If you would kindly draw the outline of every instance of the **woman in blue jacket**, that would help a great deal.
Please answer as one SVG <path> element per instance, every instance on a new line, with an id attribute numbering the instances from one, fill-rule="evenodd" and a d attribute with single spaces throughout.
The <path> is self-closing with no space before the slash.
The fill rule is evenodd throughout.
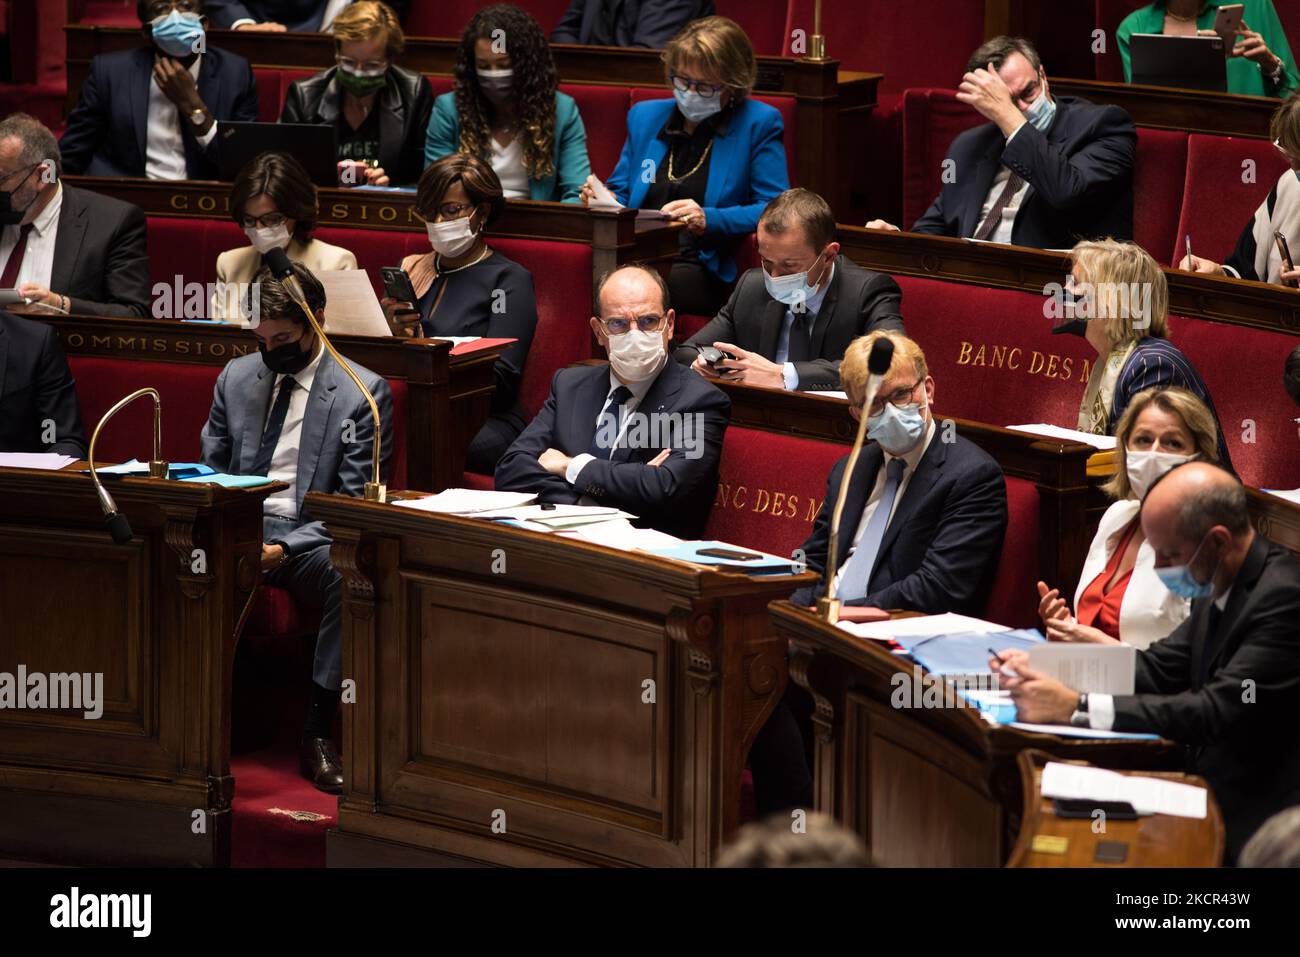
<path id="1" fill-rule="evenodd" d="M 680 313 L 713 316 L 726 301 L 737 272 L 733 254 L 739 239 L 755 230 L 762 208 L 789 186 L 781 113 L 773 107 L 748 98 L 758 72 L 753 50 L 746 33 L 734 22 L 724 17 L 709 17 L 689 23 L 666 47 L 662 58 L 673 98 L 637 103 L 628 113 L 628 134 L 619 162 L 606 185 L 623 205 L 656 210 L 686 225 L 679 254 L 668 277 L 672 305 Z M 588 202 L 593 194 L 590 184 L 583 189 L 583 202 Z"/>
<path id="2" fill-rule="evenodd" d="M 558 91 L 558 78 L 549 45 L 539 25 L 528 13 L 510 4 L 498 4 L 481 9 L 467 24 L 458 50 L 453 91 L 436 98 L 429 122 L 425 148 L 426 166 L 457 151 L 485 160 L 496 173 L 507 198 L 578 202 L 580 189 L 590 173 L 585 130 L 574 99 Z"/>

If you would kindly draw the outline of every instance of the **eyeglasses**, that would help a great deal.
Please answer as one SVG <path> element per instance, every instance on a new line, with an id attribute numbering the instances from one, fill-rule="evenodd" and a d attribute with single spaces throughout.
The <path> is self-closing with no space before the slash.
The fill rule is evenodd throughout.
<path id="1" fill-rule="evenodd" d="M 661 330 L 665 317 L 662 315 L 648 315 L 637 317 L 634 321 L 619 317 L 599 320 L 608 335 L 617 336 L 627 333 L 630 329 L 633 322 L 640 331 L 647 333 L 653 333 Z"/>
<path id="2" fill-rule="evenodd" d="M 198 13 L 200 5 L 199 0 L 157 0 L 147 6 L 147 11 L 151 20 L 169 14 L 173 9 L 183 13 Z"/>
<path id="3" fill-rule="evenodd" d="M 468 211 L 472 211 L 475 207 L 474 204 L 448 202 L 439 205 L 434 208 L 432 217 L 427 216 L 422 212 L 416 209 L 416 215 L 425 223 L 442 219 L 454 219 L 459 218 Z"/>
<path id="4" fill-rule="evenodd" d="M 716 95 L 724 89 L 725 85 L 699 81 L 673 74 L 670 79 L 674 88 L 682 93 L 694 89 L 701 97 L 710 98 Z"/>
<path id="5" fill-rule="evenodd" d="M 18 182 L 17 186 L 21 186 L 22 182 L 29 176 L 33 170 L 42 165 L 42 161 L 19 168 L 7 173 L 0 173 L 0 185 L 8 185 L 14 178 L 22 174 Z"/>
<path id="6" fill-rule="evenodd" d="M 360 61 L 353 58 L 340 55 L 336 55 L 336 63 L 347 70 L 364 73 L 377 74 L 387 71 L 389 64 L 388 60 L 378 60 Z"/>
<path id="7" fill-rule="evenodd" d="M 243 216 L 241 221 L 243 228 L 275 228 L 285 223 L 287 216 L 277 212 L 275 213 L 269 213 L 259 217 Z"/>
<path id="8" fill-rule="evenodd" d="M 912 395 L 918 386 L 925 382 L 922 378 L 909 387 L 897 389 L 883 398 L 878 397 L 873 403 L 868 411 L 868 417 L 874 417 L 880 415 L 883 411 L 885 401 L 897 408 L 909 404 Z"/>
<path id="9" fill-rule="evenodd" d="M 1288 162 L 1293 167 L 1300 167 L 1300 159 L 1289 151 L 1281 144 L 1280 139 L 1272 141 L 1274 146 Z"/>

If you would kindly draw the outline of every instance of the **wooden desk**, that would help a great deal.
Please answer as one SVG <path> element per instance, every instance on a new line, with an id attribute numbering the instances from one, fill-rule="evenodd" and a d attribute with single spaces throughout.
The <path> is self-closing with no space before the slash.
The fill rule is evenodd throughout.
<path id="1" fill-rule="evenodd" d="M 408 487 L 431 491 L 461 485 L 468 442 L 486 420 L 495 383 L 492 366 L 505 346 L 498 345 L 453 357 L 447 340 L 339 336 L 331 337 L 342 354 L 381 376 L 406 380 L 408 400 L 406 448 Z M 54 327 L 67 354 L 129 360 L 218 366 L 256 350 L 256 342 L 249 331 L 235 327 L 169 321 L 72 316 L 41 319 Z"/>
<path id="2" fill-rule="evenodd" d="M 345 792 L 328 846 L 329 865 L 486 863 L 516 866 L 571 864 L 707 866 L 738 823 L 741 774 L 750 744 L 786 686 L 785 646 L 766 617 L 768 602 L 814 580 L 814 575 L 753 579 L 482 522 L 309 493 L 308 505 L 334 536 L 333 559 L 344 579 L 343 677 L 357 682 L 357 703 L 344 707 Z M 644 701 L 648 680 L 654 682 L 655 704 Z"/>
<path id="3" fill-rule="evenodd" d="M 102 673 L 103 715 L 94 721 L 77 711 L 0 709 L 0 857 L 107 866 L 222 865 L 229 864 L 233 781 L 229 764 L 232 663 L 239 628 L 259 578 L 263 499 L 284 484 L 237 490 L 199 484 L 132 478 L 113 481 L 114 498 L 131 522 L 135 537 L 123 547 L 112 544 L 90 479 L 87 474 L 0 469 L 0 605 L 5 623 L 0 632 L 0 673 Z"/>
<path id="4" fill-rule="evenodd" d="M 862 837 L 876 861 L 885 866 L 1001 866 L 1007 859 L 1020 827 L 1023 796 L 1014 759 L 1023 748 L 1037 747 L 1056 758 L 1077 758 L 1105 768 L 1169 768 L 1178 760 L 1179 750 L 1169 742 L 1056 737 L 987 724 L 973 708 L 905 708 L 892 705 L 916 679 L 924 686 L 934 679 L 876 642 L 861 640 L 784 600 L 769 606 L 776 630 L 791 643 L 790 677 L 812 694 L 815 705 L 815 807 L 831 814 Z"/>
<path id="5" fill-rule="evenodd" d="M 1203 134 L 1269 139 L 1270 119 L 1281 103 L 1280 99 L 1166 87 L 1053 76 L 1050 80 L 1053 94 L 1082 97 L 1095 103 L 1120 106 L 1130 114 L 1136 126 Z"/>
<path id="6" fill-rule="evenodd" d="M 1057 816 L 1051 799 L 1043 797 L 1040 789 L 1042 769 L 1052 756 L 1036 748 L 1022 751 L 1017 760 L 1023 792 L 1024 818 L 1007 866 L 1033 868 L 1090 867 L 1181 867 L 1204 868 L 1221 866 L 1224 847 L 1224 825 L 1218 802 L 1202 778 L 1177 772 L 1131 772 L 1207 788 L 1207 817 L 1201 820 L 1156 814 L 1129 821 L 1108 819 L 1103 833 L 1095 833 L 1092 819 L 1064 819 Z M 1128 845 L 1123 863 L 1096 860 L 1099 843 L 1116 842 Z M 1051 839 L 1039 843 L 1038 838 Z"/>

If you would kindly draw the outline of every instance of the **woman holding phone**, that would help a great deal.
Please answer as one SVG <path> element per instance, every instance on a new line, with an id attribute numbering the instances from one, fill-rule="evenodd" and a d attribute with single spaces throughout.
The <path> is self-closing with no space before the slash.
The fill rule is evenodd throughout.
<path id="1" fill-rule="evenodd" d="M 1130 39 L 1133 34 L 1161 34 L 1175 36 L 1215 35 L 1216 21 L 1236 7 L 1241 7 L 1241 19 L 1227 64 L 1227 93 L 1282 98 L 1295 91 L 1300 84 L 1300 75 L 1272 0 L 1242 0 L 1234 4 L 1196 0 L 1165 0 L 1149 4 L 1133 12 L 1121 22 L 1116 35 L 1121 55 L 1126 82 L 1131 82 Z"/>
<path id="2" fill-rule="evenodd" d="M 505 200 L 499 178 L 488 164 L 474 155 L 455 153 L 430 165 L 419 180 L 415 209 L 426 225 L 432 251 L 407 257 L 401 262 L 416 298 L 412 303 L 387 297 L 381 302 L 395 336 L 510 338 L 515 340 L 499 357 L 495 366 L 495 386 L 490 417 L 468 447 L 467 466 L 471 471 L 492 475 L 497 462 L 527 423 L 517 394 L 537 320 L 532 274 L 488 245 L 485 230 L 504 210 Z"/>

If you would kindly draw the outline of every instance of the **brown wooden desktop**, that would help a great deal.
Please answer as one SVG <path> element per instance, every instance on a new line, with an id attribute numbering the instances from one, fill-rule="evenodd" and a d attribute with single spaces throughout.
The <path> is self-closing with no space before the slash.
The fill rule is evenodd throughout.
<path id="1" fill-rule="evenodd" d="M 766 605 L 812 579 L 810 575 L 753 578 L 473 520 L 311 493 L 307 503 L 334 536 L 333 558 L 345 580 L 343 678 L 356 681 L 357 702 L 344 708 L 345 791 L 327 849 L 330 866 L 435 864 L 707 866 L 738 824 L 741 775 L 751 742 L 786 687 L 785 645 L 771 627 Z"/>

